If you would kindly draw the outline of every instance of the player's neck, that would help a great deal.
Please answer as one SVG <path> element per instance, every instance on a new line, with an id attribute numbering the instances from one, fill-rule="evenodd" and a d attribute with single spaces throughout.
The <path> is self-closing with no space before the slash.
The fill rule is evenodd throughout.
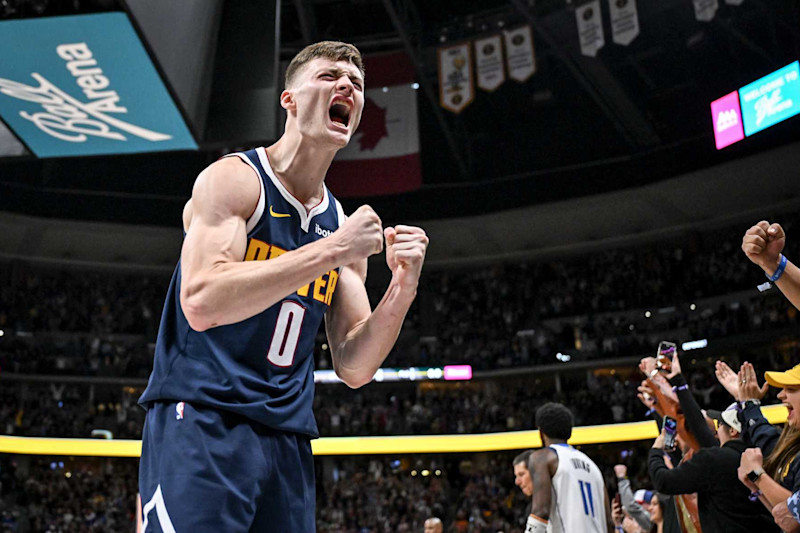
<path id="1" fill-rule="evenodd" d="M 554 439 L 549 438 L 545 435 L 542 436 L 543 444 L 545 447 L 549 447 L 555 445 L 568 445 L 566 440 Z"/>
<path id="2" fill-rule="evenodd" d="M 322 198 L 324 178 L 337 151 L 329 147 L 320 147 L 319 143 L 305 140 L 298 135 L 284 135 L 274 144 L 266 148 L 272 170 L 287 190 L 307 207 L 317 205 Z"/>

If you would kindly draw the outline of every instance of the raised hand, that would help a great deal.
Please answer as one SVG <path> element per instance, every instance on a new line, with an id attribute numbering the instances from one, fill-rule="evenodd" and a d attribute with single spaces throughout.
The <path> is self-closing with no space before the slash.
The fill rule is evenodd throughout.
<path id="1" fill-rule="evenodd" d="M 748 475 L 751 471 L 761 468 L 763 468 L 763 456 L 760 448 L 747 448 L 742 454 L 740 461 L 740 465 L 737 470 L 737 474 L 741 482 L 747 486 L 752 491 L 758 490 L 757 486 L 749 480 Z"/>
<path id="2" fill-rule="evenodd" d="M 643 380 L 638 388 L 638 392 L 637 396 L 642 403 L 650 410 L 655 408 L 656 400 L 655 396 L 648 380 Z"/>
<path id="3" fill-rule="evenodd" d="M 757 376 L 754 368 L 752 364 L 748 362 L 744 362 L 738 373 L 739 386 L 739 395 L 740 401 L 745 401 L 753 399 L 760 400 L 765 396 L 769 386 L 766 382 L 761 386 L 759 386 Z"/>
<path id="4" fill-rule="evenodd" d="M 715 365 L 715 375 L 719 382 L 733 397 L 737 401 L 741 401 L 739 394 L 739 389 L 740 379 L 737 373 L 732 370 L 729 365 L 722 361 L 718 360 Z"/>
<path id="5" fill-rule="evenodd" d="M 343 265 L 355 263 L 381 251 L 383 247 L 383 240 L 381 220 L 372 208 L 366 204 L 356 210 L 341 226 L 338 230 L 333 233 L 331 238 L 336 240 L 338 244 L 344 248 L 344 258 Z"/>
<path id="6" fill-rule="evenodd" d="M 666 379 L 670 379 L 679 374 L 681 374 L 681 368 L 677 348 L 672 357 L 672 361 L 671 368 L 670 372 L 666 374 Z"/>
<path id="7" fill-rule="evenodd" d="M 646 357 L 640 360 L 639 367 L 641 372 L 647 377 L 651 377 L 653 371 L 657 369 L 657 360 L 653 357 Z"/>
<path id="8" fill-rule="evenodd" d="M 412 226 L 399 225 L 394 227 L 387 227 L 384 231 L 387 252 L 386 257 L 387 264 L 401 288 L 416 289 L 419 278 L 424 261 L 429 240 L 425 232 L 420 228 Z"/>
<path id="9" fill-rule="evenodd" d="M 622 464 L 618 464 L 614 466 L 614 471 L 617 478 L 625 478 L 627 475 L 627 466 Z"/>
<path id="10" fill-rule="evenodd" d="M 785 245 L 786 236 L 780 224 L 761 221 L 759 223 L 751 227 L 745 234 L 742 241 L 742 249 L 748 258 L 770 275 L 778 268 L 781 253 Z"/>

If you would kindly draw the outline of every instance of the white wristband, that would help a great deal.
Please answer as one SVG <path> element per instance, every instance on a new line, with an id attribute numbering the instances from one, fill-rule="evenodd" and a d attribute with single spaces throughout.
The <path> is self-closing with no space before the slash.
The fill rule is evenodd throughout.
<path id="1" fill-rule="evenodd" d="M 525 533 L 546 533 L 547 529 L 547 522 L 538 517 L 534 515 L 529 515 L 526 525 Z"/>

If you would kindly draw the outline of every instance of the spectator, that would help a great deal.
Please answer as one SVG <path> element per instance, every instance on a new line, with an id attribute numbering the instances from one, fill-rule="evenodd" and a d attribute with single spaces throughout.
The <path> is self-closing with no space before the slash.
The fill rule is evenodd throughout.
<path id="1" fill-rule="evenodd" d="M 720 421 L 717 433 L 720 443 L 720 447 L 700 449 L 688 460 L 670 470 L 664 462 L 664 445 L 665 433 L 664 429 L 654 443 L 649 458 L 650 475 L 657 491 L 673 495 L 697 493 L 700 522 L 704 533 L 726 533 L 739 532 L 743 533 L 777 531 L 771 519 L 758 504 L 750 500 L 748 492 L 735 483 L 736 473 L 742 454 L 747 447 L 740 437 L 742 428 L 736 416 L 735 404 L 722 413 L 716 415 Z"/>
<path id="2" fill-rule="evenodd" d="M 645 531 L 650 531 L 653 525 L 651 519 L 649 509 L 645 509 L 645 506 L 650 507 L 653 495 L 652 491 L 647 491 L 642 489 L 637 490 L 635 494 L 632 491 L 630 481 L 627 475 L 627 465 L 618 464 L 614 466 L 614 470 L 617 480 L 618 491 L 620 495 L 622 510 L 629 516 Z"/>
<path id="3" fill-rule="evenodd" d="M 443 533 L 443 526 L 442 521 L 436 517 L 432 517 L 425 520 L 424 527 L 424 533 Z"/>
<path id="4" fill-rule="evenodd" d="M 758 447 L 743 454 L 739 470 L 739 479 L 755 493 L 770 511 L 782 501 L 786 501 L 792 494 L 800 489 L 800 364 L 785 372 L 769 371 L 765 373 L 766 382 L 762 388 L 758 386 L 755 370 L 752 364 L 745 362 L 738 373 L 739 389 L 738 395 L 743 400 L 740 417 L 743 423 L 745 439 Z M 782 388 L 778 396 L 788 410 L 787 421 L 782 432 L 768 422 L 761 412 L 760 402 L 769 386 Z"/>

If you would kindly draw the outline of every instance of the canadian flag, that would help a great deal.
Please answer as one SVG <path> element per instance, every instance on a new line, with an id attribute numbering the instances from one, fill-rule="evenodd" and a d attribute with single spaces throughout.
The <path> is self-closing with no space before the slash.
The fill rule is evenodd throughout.
<path id="1" fill-rule="evenodd" d="M 418 189 L 421 185 L 421 173 L 419 149 L 417 106 L 417 92 L 414 82 L 414 67 L 405 53 L 391 53 L 365 57 L 366 80 L 365 102 L 361 122 L 347 147 L 339 151 L 326 177 L 326 183 L 334 194 L 341 197 L 359 197 L 394 194 Z"/>

